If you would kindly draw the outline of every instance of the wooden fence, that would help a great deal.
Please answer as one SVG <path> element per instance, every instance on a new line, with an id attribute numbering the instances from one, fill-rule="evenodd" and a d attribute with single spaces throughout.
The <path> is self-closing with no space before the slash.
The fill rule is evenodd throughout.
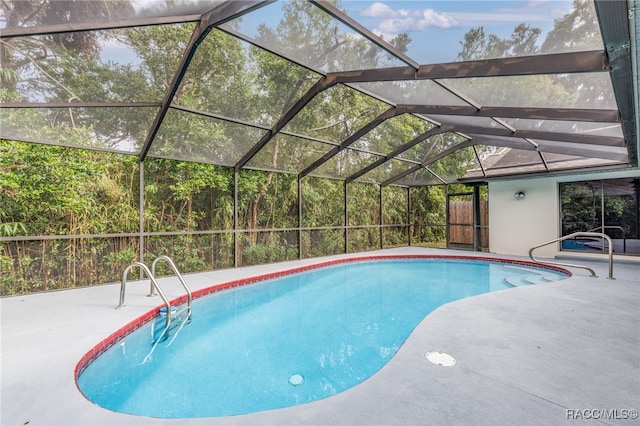
<path id="1" fill-rule="evenodd" d="M 449 244 L 473 244 L 473 202 L 470 200 L 463 200 L 459 201 L 450 201 L 449 206 Z M 480 221 L 479 225 L 481 225 L 479 247 L 482 249 L 488 249 L 488 200 L 480 200 Z"/>

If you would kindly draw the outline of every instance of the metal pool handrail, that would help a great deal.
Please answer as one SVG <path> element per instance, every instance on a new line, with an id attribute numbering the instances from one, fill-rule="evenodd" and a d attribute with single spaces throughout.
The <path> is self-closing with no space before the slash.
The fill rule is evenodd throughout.
<path id="1" fill-rule="evenodd" d="M 127 275 L 130 270 L 135 267 L 139 267 L 148 275 L 150 279 L 152 284 L 152 288 L 155 287 L 162 299 L 165 305 L 167 310 L 166 321 L 166 329 L 168 329 L 170 325 L 171 317 L 171 306 L 169 301 L 164 293 L 158 284 L 154 276 L 149 269 L 144 263 L 140 262 L 134 262 L 126 267 L 123 273 L 121 285 L 120 295 L 118 308 L 125 306 L 124 302 L 125 298 L 125 294 L 127 278 Z"/>
<path id="2" fill-rule="evenodd" d="M 187 294 L 187 302 L 188 316 L 191 317 L 192 296 L 192 292 L 185 282 L 182 276 L 178 270 L 175 264 L 169 256 L 161 255 L 152 262 L 151 271 L 152 276 L 156 277 L 155 276 L 156 265 L 158 261 L 163 260 L 167 262 L 172 270 L 176 275 Z M 152 291 L 150 295 L 153 295 L 153 291 Z"/>
<path id="3" fill-rule="evenodd" d="M 562 266 L 580 268 L 588 270 L 591 274 L 591 277 L 598 277 L 591 268 L 581 265 L 570 264 L 557 262 L 549 262 L 536 259 L 532 254 L 535 249 L 551 244 L 576 237 L 590 237 L 605 238 L 609 244 L 609 279 L 614 279 L 613 274 L 613 246 L 611 238 L 607 235 L 603 233 L 589 232 L 577 232 L 561 237 L 555 239 L 533 247 L 529 251 L 529 256 L 532 261 L 543 264 Z"/>

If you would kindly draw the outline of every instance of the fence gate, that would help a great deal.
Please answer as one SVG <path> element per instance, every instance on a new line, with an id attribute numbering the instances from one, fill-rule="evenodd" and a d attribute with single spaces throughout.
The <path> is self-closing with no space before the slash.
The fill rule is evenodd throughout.
<path id="1" fill-rule="evenodd" d="M 482 198 L 476 186 L 474 192 L 453 194 L 447 194 L 447 248 L 477 251 L 488 251 L 488 204 L 487 200 Z"/>

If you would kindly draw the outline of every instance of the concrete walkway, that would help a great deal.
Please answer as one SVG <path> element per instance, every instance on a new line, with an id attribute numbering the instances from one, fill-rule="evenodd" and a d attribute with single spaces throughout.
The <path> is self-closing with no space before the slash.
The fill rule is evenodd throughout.
<path id="1" fill-rule="evenodd" d="M 86 400 L 75 386 L 73 374 L 77 362 L 94 345 L 120 327 L 159 304 L 159 298 L 147 298 L 148 284 L 132 282 L 127 290 L 127 307 L 116 311 L 119 284 L 0 299 L 2 315 L 1 342 L 1 425 L 266 425 L 302 424 L 309 425 L 559 425 L 594 424 L 639 425 L 640 395 L 640 263 L 615 263 L 615 280 L 588 277 L 586 271 L 576 270 L 570 279 L 542 285 L 521 287 L 474 297 L 444 305 L 426 317 L 385 367 L 360 385 L 324 400 L 289 408 L 241 416 L 202 419 L 170 420 L 126 415 L 105 410 Z M 319 262 L 315 259 L 188 275 L 184 276 L 193 290 L 239 278 Z M 373 252 L 377 254 L 478 254 L 406 247 Z M 436 366 L 425 359 L 426 351 L 444 351 L 458 360 L 454 367 Z M 602 278 L 607 276 L 606 262 L 588 262 Z"/>

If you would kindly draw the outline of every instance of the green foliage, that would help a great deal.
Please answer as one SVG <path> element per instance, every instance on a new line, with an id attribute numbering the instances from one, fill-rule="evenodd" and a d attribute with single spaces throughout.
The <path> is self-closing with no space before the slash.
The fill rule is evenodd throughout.
<path id="1" fill-rule="evenodd" d="M 297 177 L 276 170 L 299 172 L 325 152 L 309 153 L 294 139 L 276 136 L 258 156 L 261 166 L 271 171 L 242 170 L 237 174 L 238 194 L 234 194 L 234 167 L 264 131 L 170 108 L 143 166 L 134 157 L 97 151 L 1 140 L 0 148 L 0 237 L 36 237 L 31 241 L 1 241 L 0 246 L 0 282 L 2 295 L 23 293 L 117 281 L 126 265 L 140 257 L 140 209 L 144 218 L 144 260 L 148 262 L 162 254 L 171 256 L 183 272 L 234 266 L 264 263 L 317 256 L 364 250 L 407 243 L 408 231 L 414 244 L 442 245 L 445 237 L 445 187 L 411 188 L 409 197 L 405 188 L 383 187 L 383 210 L 380 218 L 380 186 L 356 181 L 347 184 L 349 230 L 345 233 L 345 182 L 306 176 L 298 189 Z M 54 101 L 161 102 L 196 24 L 190 23 L 88 32 L 82 31 L 4 40 L 0 46 L 0 101 L 11 102 L 45 99 Z M 302 94 L 321 78 L 321 74 L 244 43 L 215 28 L 200 44 L 171 104 L 272 127 Z M 146 131 L 155 114 L 154 108 L 45 108 L 41 109 L 7 109 L 2 117 L 27 140 L 76 147 L 136 151 L 147 136 Z M 368 41 L 340 31 L 333 18 L 303 0 L 284 2 L 283 19 L 273 27 L 261 26 L 254 37 L 272 47 L 285 46 L 292 56 L 320 71 L 375 68 L 386 61 Z M 285 130 L 340 144 L 390 106 L 346 85 L 337 85 L 317 95 L 289 124 Z M 591 2 L 575 0 L 575 10 L 558 21 L 542 45 L 538 41 L 540 30 L 521 24 L 509 38 L 502 39 L 477 28 L 465 35 L 459 59 L 469 59 L 532 54 L 561 46 L 570 27 L 580 27 L 585 40 L 594 37 L 594 29 L 582 23 L 591 22 Z M 125 1 L 1 2 L 11 28 L 60 18 L 71 23 L 75 17 L 96 13 L 106 18 L 131 5 Z M 540 76 L 529 80 L 536 90 L 506 83 L 492 96 L 499 101 L 526 94 L 532 103 L 554 97 L 560 103 L 575 100 L 590 102 L 570 81 Z M 357 142 L 384 153 L 428 130 L 430 124 L 414 116 L 404 115 L 388 121 Z M 473 152 L 462 150 L 427 166 L 435 173 L 452 180 L 474 165 Z M 592 198 L 565 194 L 562 202 L 572 206 L 566 223 L 592 224 L 601 213 Z M 346 149 L 343 157 L 322 167 L 323 174 L 345 177 L 372 160 Z M 460 141 L 454 134 L 441 134 L 414 148 L 415 161 L 432 158 Z M 99 49 L 106 40 L 128 47 L 135 60 L 127 64 L 101 60 Z M 633 201 L 622 197 L 606 197 L 607 222 L 626 215 Z M 412 39 L 402 33 L 389 42 L 405 52 Z M 144 176 L 144 205 L 140 208 L 140 166 Z M 52 234 L 67 237 L 54 240 L 36 238 Z M 469 80 L 478 89 L 485 81 Z M 97 234 L 117 234 L 109 237 L 88 238 Z M 303 227 L 300 235 L 290 228 Z M 375 170 L 381 178 L 386 170 Z"/>
<path id="2" fill-rule="evenodd" d="M 344 183 L 337 180 L 315 178 L 313 177 L 306 177 L 302 182 L 302 191 L 304 195 L 302 202 L 303 227 L 344 226 Z"/>
<path id="3" fill-rule="evenodd" d="M 444 246 L 446 234 L 446 212 L 445 193 L 446 187 L 442 186 L 432 186 L 428 187 L 423 187 L 411 188 L 410 194 L 411 200 L 411 238 L 412 244 L 421 245 L 425 244 L 429 246 Z"/>

